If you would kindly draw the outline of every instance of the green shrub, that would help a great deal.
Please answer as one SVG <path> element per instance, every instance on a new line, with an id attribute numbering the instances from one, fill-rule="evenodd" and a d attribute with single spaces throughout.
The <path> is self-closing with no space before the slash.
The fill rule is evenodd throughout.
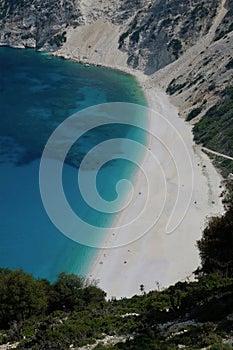
<path id="1" fill-rule="evenodd" d="M 227 70 L 232 69 L 233 69 L 233 57 L 228 63 L 226 66 L 226 68 Z"/>
<path id="2" fill-rule="evenodd" d="M 210 333 L 204 340 L 204 344 L 205 346 L 209 346 L 215 344 L 222 344 L 222 339 L 221 337 L 214 333 Z"/>
<path id="3" fill-rule="evenodd" d="M 209 85 L 208 90 L 210 91 L 214 90 L 216 86 L 215 83 L 213 83 Z"/>
<path id="4" fill-rule="evenodd" d="M 181 84 L 175 84 L 174 81 L 172 81 L 167 88 L 166 91 L 168 94 L 172 95 L 184 88 L 187 84 L 186 82 L 185 82 Z"/>
<path id="5" fill-rule="evenodd" d="M 174 39 L 170 42 L 169 47 L 171 47 L 174 55 L 176 59 L 178 58 L 180 53 L 182 49 L 182 44 L 180 40 L 178 39 Z"/>
<path id="6" fill-rule="evenodd" d="M 227 344 L 216 344 L 212 345 L 209 349 L 210 350 L 233 350 L 233 347 L 231 345 Z"/>
<path id="7" fill-rule="evenodd" d="M 191 121 L 193 119 L 201 113 L 202 109 L 203 108 L 200 107 L 193 109 L 188 115 L 186 118 L 186 121 Z"/>
<path id="8" fill-rule="evenodd" d="M 49 40 L 49 44 L 53 46 L 54 45 L 58 46 L 56 47 L 60 47 L 64 44 L 62 43 L 65 43 L 67 39 L 66 38 L 66 32 L 61 33 L 63 34 L 58 34 L 54 36 L 54 37 Z"/>

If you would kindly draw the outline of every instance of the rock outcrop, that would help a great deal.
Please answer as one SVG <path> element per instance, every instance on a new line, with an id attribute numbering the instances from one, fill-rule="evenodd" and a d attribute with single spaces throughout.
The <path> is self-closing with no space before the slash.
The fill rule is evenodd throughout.
<path id="1" fill-rule="evenodd" d="M 65 41 L 66 28 L 70 27 L 74 27 L 81 24 L 82 22 L 80 11 L 74 0 L 62 0 L 58 1 L 54 0 L 15 0 L 13 1 L 3 0 L 0 5 L 0 16 L 1 20 L 0 25 L 0 44 L 15 47 L 30 47 L 55 49 Z"/>
<path id="2" fill-rule="evenodd" d="M 233 64 L 232 60 L 233 54 L 233 30 L 229 31 L 229 18 L 233 22 L 232 11 L 233 0 L 227 1 L 224 0 L 220 2 L 217 13 L 207 34 L 198 40 L 195 45 L 186 50 L 177 60 L 154 74 L 153 79 L 162 89 L 166 89 L 168 93 L 172 96 L 173 102 L 180 107 L 180 113 L 183 117 L 192 119 L 192 123 L 198 121 L 205 113 L 209 108 L 216 104 L 221 97 L 224 90 L 229 86 L 233 84 Z M 219 28 L 223 28 L 227 28 L 225 35 L 219 37 Z M 189 114 L 193 111 L 193 115 Z"/>

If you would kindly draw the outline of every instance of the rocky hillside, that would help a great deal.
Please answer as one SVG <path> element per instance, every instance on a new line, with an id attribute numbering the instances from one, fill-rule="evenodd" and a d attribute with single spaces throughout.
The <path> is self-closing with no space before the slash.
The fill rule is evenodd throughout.
<path id="1" fill-rule="evenodd" d="M 193 128 L 195 141 L 212 150 L 220 152 L 232 157 L 233 155 L 233 146 L 232 142 L 233 136 L 232 94 L 233 78 L 233 0 L 223 1 L 220 2 L 217 13 L 207 34 L 198 40 L 193 46 L 188 49 L 174 62 L 153 74 L 151 78 L 151 84 L 156 85 L 165 90 L 170 94 L 174 104 L 179 106 L 181 116 L 191 123 L 197 125 Z M 215 156 L 215 163 L 220 166 L 223 175 L 226 176 L 233 171 L 232 161 L 227 161 Z"/>
<path id="2" fill-rule="evenodd" d="M 143 68 L 148 75 L 154 72 L 175 60 L 188 48 L 197 42 L 197 40 L 208 32 L 217 13 L 219 2 L 218 0 L 192 1 L 182 0 L 180 1 L 168 0 L 166 1 L 155 1 L 144 8 L 138 11 L 132 20 L 127 29 L 121 36 L 119 42 L 120 47 L 129 53 L 128 64 L 135 68 Z"/>
<path id="3" fill-rule="evenodd" d="M 179 58 L 189 48 L 194 45 L 209 32 L 219 14 L 223 1 L 230 10 L 216 29 L 214 40 L 218 40 L 232 30 L 232 0 L 225 1 L 215 0 L 183 0 L 179 1 L 175 0 L 127 0 L 116 1 L 110 0 L 106 1 L 100 0 L 62 0 L 58 1 L 52 0 L 48 1 L 36 0 L 1 0 L 0 5 L 0 44 L 18 47 L 35 47 L 47 50 L 56 50 L 66 42 L 69 31 L 78 27 L 85 27 L 101 20 L 106 23 L 105 28 L 101 28 L 102 35 L 108 36 L 109 32 L 108 24 L 117 27 L 117 41 L 115 45 L 117 49 L 126 54 L 128 66 L 142 70 L 149 75 Z"/>
<path id="4" fill-rule="evenodd" d="M 1 21 L 0 30 L 0 43 L 18 47 L 34 47 L 55 50 L 66 41 L 66 34 L 69 29 L 93 23 L 102 18 L 119 28 L 118 49 L 127 53 L 127 64 L 132 67 L 142 69 L 149 75 L 175 60 L 184 52 L 208 32 L 218 12 L 219 0 L 188 1 L 164 0 L 153 1 L 149 0 L 112 1 L 74 0 L 49 1 L 33 0 L 2 0 L 0 10 Z"/>
<path id="5" fill-rule="evenodd" d="M 233 19 L 233 0 L 223 2 L 207 35 L 200 40 L 188 50 L 174 63 L 157 74 L 156 78 L 160 77 L 161 87 L 165 88 L 170 95 L 173 96 L 173 101 L 177 104 L 181 106 L 180 114 L 189 120 L 198 121 L 203 114 L 219 100 L 227 87 L 233 84 Z"/>
<path id="6" fill-rule="evenodd" d="M 74 0 L 60 0 L 62 1 L 50 0 L 45 1 L 37 0 L 4 0 L 0 2 L 0 16 L 1 20 L 0 27 L 0 43 L 3 45 L 9 45 L 15 47 L 35 47 L 39 48 L 43 47 L 47 44 L 54 48 L 62 44 L 65 39 L 65 32 L 67 27 L 80 25 L 82 22 L 80 11 Z"/>

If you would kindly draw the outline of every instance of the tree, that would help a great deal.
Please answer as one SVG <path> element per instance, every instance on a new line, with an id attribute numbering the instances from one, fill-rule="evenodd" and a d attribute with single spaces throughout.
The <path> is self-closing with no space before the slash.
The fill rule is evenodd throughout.
<path id="1" fill-rule="evenodd" d="M 61 272 L 58 279 L 52 286 L 50 294 L 50 310 L 58 310 L 71 311 L 75 309 L 75 307 L 82 306 L 83 302 L 82 297 L 82 291 L 84 284 L 84 280 L 76 275 L 74 274 L 68 274 L 64 272 Z"/>
<path id="2" fill-rule="evenodd" d="M 226 276 L 233 277 L 233 208 L 231 204 L 228 210 L 222 217 L 215 217 L 211 219 L 208 225 L 204 231 L 202 239 L 198 241 L 197 245 L 200 251 L 202 266 L 199 272 L 206 273 L 211 273 L 218 272 Z"/>
<path id="3" fill-rule="evenodd" d="M 83 289 L 83 298 L 86 304 L 96 304 L 103 305 L 104 302 L 105 304 L 105 299 L 106 293 L 102 290 L 94 285 L 89 285 Z"/>
<path id="4" fill-rule="evenodd" d="M 11 271 L 7 269 L 0 269 L 0 325 L 4 327 L 8 326 L 9 322 L 14 321 L 22 321 L 34 315 L 42 314 L 46 311 L 48 303 L 47 298 L 46 292 L 43 284 L 41 281 L 35 280 L 32 275 L 24 273 L 22 270 Z"/>

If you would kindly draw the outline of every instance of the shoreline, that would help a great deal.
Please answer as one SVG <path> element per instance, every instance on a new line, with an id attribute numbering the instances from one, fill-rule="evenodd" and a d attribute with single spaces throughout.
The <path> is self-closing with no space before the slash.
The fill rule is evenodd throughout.
<path id="1" fill-rule="evenodd" d="M 189 137 L 191 149 L 192 162 L 196 167 L 194 175 L 196 186 L 201 188 L 201 190 L 194 190 L 194 194 L 187 215 L 172 237 L 165 235 L 165 229 L 166 221 L 169 214 L 167 212 L 158 225 L 142 238 L 135 242 L 125 247 L 115 248 L 100 251 L 88 275 L 89 278 L 97 280 L 100 288 L 104 289 L 107 293 L 108 298 L 112 298 L 131 297 L 136 294 L 140 294 L 140 286 L 142 283 L 146 292 L 158 288 L 163 288 L 182 280 L 189 278 L 200 263 L 199 253 L 196 245 L 196 241 L 201 238 L 203 228 L 207 217 L 213 215 L 219 214 L 223 212 L 223 207 L 219 197 L 221 192 L 219 188 L 222 179 L 215 169 L 210 160 L 206 155 L 202 154 L 201 149 L 194 145 L 191 138 L 192 134 L 190 125 L 186 125 L 183 120 L 177 119 L 186 126 L 183 129 L 189 129 Z M 153 89 L 149 89 L 146 94 L 150 108 L 159 106 L 159 101 L 152 101 Z M 136 174 L 134 185 L 135 193 L 140 189 L 140 176 Z M 127 214 L 115 218 L 119 225 L 127 218 Z M 110 237 L 107 239 L 112 240 L 112 244 L 117 245 L 117 237 Z M 146 163 L 146 154 L 142 161 L 146 167 L 152 166 Z M 138 202 L 133 204 L 140 206 L 140 198 Z M 156 189 L 156 180 L 153 185 Z M 185 235 L 187 229 L 189 236 Z M 202 163 L 202 167 L 196 165 Z M 151 119 L 149 123 L 154 123 Z M 178 110 L 176 115 L 178 119 Z M 205 170 L 205 174 L 201 173 Z"/>
<path id="2" fill-rule="evenodd" d="M 103 248 L 97 254 L 86 278 L 97 282 L 99 287 L 106 291 L 108 298 L 131 297 L 136 294 L 141 294 L 139 286 L 143 284 L 145 292 L 155 289 L 167 287 L 179 281 L 193 278 L 193 271 L 200 265 L 200 258 L 196 245 L 196 241 L 201 238 L 202 232 L 208 217 L 224 213 L 220 197 L 222 177 L 217 171 L 206 154 L 202 152 L 200 147 L 193 142 L 192 126 L 179 117 L 178 108 L 171 103 L 170 97 L 152 82 L 157 80 L 153 75 L 153 80 L 141 72 L 123 66 L 102 64 L 86 60 L 81 60 L 55 51 L 54 55 L 82 63 L 114 69 L 130 75 L 136 79 L 144 94 L 149 108 L 166 116 L 170 123 L 176 127 L 187 145 L 194 169 L 194 189 L 188 211 L 184 219 L 171 237 L 164 232 L 171 208 L 165 208 L 165 213 L 160 219 L 158 224 L 143 237 L 125 246 L 116 248 Z M 117 215 L 114 220 L 119 226 L 128 221 L 131 211 Z M 135 193 L 142 192 L 140 173 L 134 175 L 133 182 Z M 147 162 L 147 153 L 142 158 L 141 165 L 156 174 L 156 170 L 151 163 Z M 115 235 L 106 237 L 105 245 L 118 245 L 117 230 Z M 133 206 L 140 209 L 143 204 L 141 198 L 137 196 L 134 200 Z M 150 115 L 148 128 L 153 129 L 158 128 Z M 174 202 L 174 195 L 171 191 L 168 199 Z M 154 148 L 149 137 L 147 147 Z M 152 187 L 156 190 L 156 175 Z M 189 174 L 185 174 L 188 182 Z M 166 163 L 166 158 L 161 161 Z"/>
<path id="3" fill-rule="evenodd" d="M 50 54 L 84 64 L 99 66 L 120 71 L 132 76 L 136 79 L 144 94 L 150 109 L 160 112 L 178 129 L 188 146 L 194 168 L 194 194 L 187 213 L 183 221 L 172 236 L 165 234 L 165 227 L 172 209 L 168 207 L 156 227 L 141 238 L 130 244 L 117 248 L 104 248 L 99 251 L 91 264 L 86 278 L 97 281 L 99 287 L 106 291 L 108 298 L 130 297 L 136 294 L 141 294 L 140 285 L 144 284 L 144 292 L 165 287 L 190 278 L 200 262 L 196 241 L 200 238 L 207 218 L 214 215 L 222 214 L 224 211 L 220 196 L 221 191 L 220 186 L 222 178 L 213 165 L 209 157 L 201 151 L 201 146 L 196 145 L 193 141 L 192 126 L 179 117 L 178 108 L 172 104 L 171 99 L 159 86 L 159 78 L 156 83 L 156 73 L 152 76 L 147 76 L 143 73 L 118 64 L 107 64 L 79 59 L 63 52 L 55 52 Z M 140 174 L 136 173 L 133 177 L 134 188 L 136 193 L 144 191 L 141 181 Z M 120 225 L 129 219 L 131 210 L 127 213 L 122 213 L 113 220 Z M 142 158 L 142 164 L 152 173 L 156 174 L 156 170 L 151 163 L 147 161 L 147 153 Z M 106 238 L 109 245 L 117 246 L 117 234 Z M 141 197 L 137 197 L 134 203 L 134 208 L 140 209 L 143 205 Z M 151 130 L 159 127 L 150 116 L 149 122 Z M 168 199 L 174 202 L 174 195 L 171 191 Z M 157 182 L 155 177 L 152 188 L 156 190 Z M 166 165 L 166 157 L 160 160 Z M 148 140 L 147 148 L 151 148 L 150 141 Z M 133 234 L 128 232 L 129 238 Z M 187 172 L 184 166 L 183 173 Z"/>

